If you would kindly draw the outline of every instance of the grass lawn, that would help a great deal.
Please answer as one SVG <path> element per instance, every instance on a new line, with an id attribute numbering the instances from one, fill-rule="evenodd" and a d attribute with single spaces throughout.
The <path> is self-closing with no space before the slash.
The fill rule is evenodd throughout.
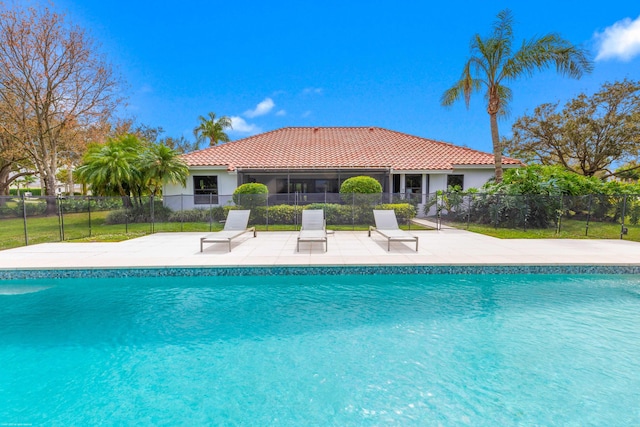
<path id="1" fill-rule="evenodd" d="M 124 224 L 106 225 L 105 221 L 108 211 L 91 212 L 91 228 L 89 224 L 89 214 L 83 213 L 64 214 L 63 218 L 64 224 L 64 240 L 78 242 L 115 242 L 143 236 L 155 232 L 203 232 L 218 231 L 222 229 L 223 225 L 218 223 L 211 224 L 202 222 L 188 223 L 155 223 L 152 230 L 152 224 Z M 29 244 L 61 241 L 61 227 L 57 215 L 47 217 L 28 217 L 27 222 L 28 240 Z M 24 223 L 22 218 L 0 220 L 0 250 L 23 246 L 25 246 Z M 259 231 L 296 231 L 296 225 L 262 225 L 255 227 Z M 357 230 L 364 231 L 368 230 L 368 225 L 358 225 L 354 227 L 350 225 L 329 225 L 328 228 L 339 231 L 346 230 Z M 411 230 L 424 229 L 412 223 Z M 409 228 L 403 225 L 404 230 Z"/>
<path id="2" fill-rule="evenodd" d="M 518 229 L 496 228 L 490 225 L 475 224 L 471 223 L 467 229 L 467 223 L 448 223 L 448 225 L 458 228 L 494 237 L 505 239 L 538 239 L 542 238 L 553 239 L 620 239 L 620 234 L 621 228 L 620 224 L 600 222 L 589 222 L 588 235 L 586 232 L 586 221 L 566 220 L 561 222 L 560 232 L 557 234 L 555 228 L 541 229 Z M 640 226 L 634 225 L 625 225 L 628 229 L 628 234 L 624 236 L 624 240 L 640 241 Z"/>

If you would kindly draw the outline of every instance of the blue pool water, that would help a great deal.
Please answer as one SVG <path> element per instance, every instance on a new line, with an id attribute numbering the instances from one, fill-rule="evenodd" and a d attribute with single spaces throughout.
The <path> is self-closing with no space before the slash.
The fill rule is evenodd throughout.
<path id="1" fill-rule="evenodd" d="M 364 276 L 192 277 L 101 279 L 16 280 L 0 282 L 0 424 L 93 425 L 156 425 L 355 426 L 384 425 L 399 426 L 452 425 L 488 426 L 531 425 L 618 426 L 640 424 L 640 277 L 628 275 L 595 276 L 525 275 Z"/>

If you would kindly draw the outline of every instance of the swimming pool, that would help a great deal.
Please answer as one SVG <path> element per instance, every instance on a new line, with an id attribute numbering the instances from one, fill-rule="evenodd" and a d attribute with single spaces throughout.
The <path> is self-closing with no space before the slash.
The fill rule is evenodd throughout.
<path id="1" fill-rule="evenodd" d="M 334 275 L 292 275 L 225 277 L 149 277 L 134 274 L 123 278 L 1 280 L 0 286 L 0 423 L 63 425 L 126 424 L 248 425 L 488 425 L 627 425 L 640 423 L 640 279 L 637 275 Z"/>

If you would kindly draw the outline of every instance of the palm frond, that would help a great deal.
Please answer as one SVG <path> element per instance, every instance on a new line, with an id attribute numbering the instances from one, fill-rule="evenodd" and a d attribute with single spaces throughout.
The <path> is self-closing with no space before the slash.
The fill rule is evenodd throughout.
<path id="1" fill-rule="evenodd" d="M 555 34 L 548 34 L 541 37 L 523 41 L 522 46 L 505 65 L 503 73 L 506 79 L 512 80 L 522 75 L 531 76 L 534 72 L 555 66 L 558 73 L 574 78 L 579 78 L 585 73 L 592 72 L 593 66 L 588 54 L 584 49 L 574 46 L 568 41 Z"/>

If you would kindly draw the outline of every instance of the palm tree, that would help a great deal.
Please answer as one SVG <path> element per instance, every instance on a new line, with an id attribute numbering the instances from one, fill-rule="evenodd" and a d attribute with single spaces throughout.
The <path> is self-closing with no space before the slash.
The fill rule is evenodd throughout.
<path id="1" fill-rule="evenodd" d="M 146 184 L 151 191 L 152 195 L 155 196 L 159 188 L 166 183 L 176 183 L 185 186 L 189 172 L 188 167 L 181 159 L 178 152 L 163 144 L 153 144 L 147 150 L 143 152 L 139 159 L 138 164 L 145 177 Z"/>
<path id="2" fill-rule="evenodd" d="M 125 135 L 115 139 L 109 139 L 105 145 L 94 145 L 89 148 L 85 157 L 84 162 L 77 170 L 79 176 L 82 181 L 90 184 L 93 193 L 107 193 L 114 188 L 122 198 L 125 207 L 131 207 L 131 188 L 137 186 L 141 179 L 141 175 L 139 169 L 135 167 L 137 157 L 142 145 L 139 139 L 133 135 Z"/>
<path id="3" fill-rule="evenodd" d="M 512 92 L 504 83 L 513 81 L 522 76 L 530 76 L 536 71 L 547 68 L 554 64 L 558 73 L 574 78 L 580 78 L 583 74 L 592 70 L 593 66 L 584 50 L 576 47 L 556 34 L 550 34 L 524 41 L 518 50 L 514 52 L 512 46 L 513 42 L 512 17 L 510 10 L 506 9 L 497 14 L 498 20 L 494 25 L 492 34 L 486 39 L 477 34 L 471 40 L 471 56 L 465 64 L 460 80 L 445 92 L 441 99 L 441 104 L 448 107 L 463 96 L 468 109 L 471 93 L 486 89 L 487 111 L 490 117 L 491 135 L 495 160 L 495 182 L 502 182 L 502 151 L 498 129 L 497 117 L 506 113 L 507 105 L 512 97 Z"/>
<path id="4" fill-rule="evenodd" d="M 225 142 L 230 142 L 228 135 L 223 131 L 228 128 L 232 130 L 232 122 L 230 118 L 226 116 L 223 116 L 216 120 L 216 113 L 210 112 L 207 118 L 203 116 L 199 116 L 199 125 L 194 130 L 194 134 L 197 139 L 200 140 L 204 138 L 208 138 L 210 142 L 210 146 L 216 146 L 220 141 Z"/>

